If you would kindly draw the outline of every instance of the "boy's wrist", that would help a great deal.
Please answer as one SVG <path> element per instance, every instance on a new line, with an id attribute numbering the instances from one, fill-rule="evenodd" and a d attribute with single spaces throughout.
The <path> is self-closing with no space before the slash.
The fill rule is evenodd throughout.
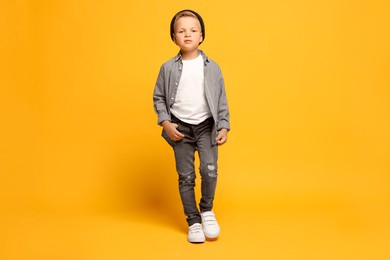
<path id="1" fill-rule="evenodd" d="M 172 123 L 168 120 L 164 120 L 161 124 L 163 126 L 167 124 L 168 123 Z"/>

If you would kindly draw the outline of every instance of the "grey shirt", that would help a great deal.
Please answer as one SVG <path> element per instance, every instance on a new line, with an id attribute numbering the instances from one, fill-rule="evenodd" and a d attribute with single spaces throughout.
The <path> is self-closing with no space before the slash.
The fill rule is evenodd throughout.
<path id="1" fill-rule="evenodd" d="M 214 134 L 218 131 L 223 128 L 230 130 L 230 118 L 223 77 L 220 69 L 217 63 L 210 59 L 201 51 L 200 52 L 204 61 L 204 83 L 206 99 L 214 121 Z M 177 91 L 180 80 L 183 65 L 180 53 L 178 55 L 163 64 L 160 69 L 153 95 L 154 109 L 158 117 L 158 123 L 160 126 L 162 122 L 166 120 L 170 121 L 171 119 L 170 107 L 174 104 Z"/>

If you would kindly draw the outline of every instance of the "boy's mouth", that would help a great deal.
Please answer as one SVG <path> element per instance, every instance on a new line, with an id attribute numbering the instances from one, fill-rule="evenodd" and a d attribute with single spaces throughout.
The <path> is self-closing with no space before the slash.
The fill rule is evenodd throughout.
<path id="1" fill-rule="evenodd" d="M 183 42 L 188 43 L 192 43 L 192 40 L 186 40 Z"/>

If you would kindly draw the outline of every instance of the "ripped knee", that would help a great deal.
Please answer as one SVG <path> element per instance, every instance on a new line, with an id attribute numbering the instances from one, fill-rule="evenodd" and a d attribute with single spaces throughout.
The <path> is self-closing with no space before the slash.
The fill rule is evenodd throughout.
<path id="1" fill-rule="evenodd" d="M 194 186 L 195 185 L 195 181 L 196 177 L 195 173 L 190 173 L 192 174 L 184 175 L 180 175 L 179 180 L 179 185 L 183 186 L 184 185 Z"/>
<path id="2" fill-rule="evenodd" d="M 207 163 L 205 168 L 203 170 L 202 168 L 203 176 L 205 173 L 208 177 L 215 178 L 219 175 L 218 174 L 217 165 L 213 163 Z"/>

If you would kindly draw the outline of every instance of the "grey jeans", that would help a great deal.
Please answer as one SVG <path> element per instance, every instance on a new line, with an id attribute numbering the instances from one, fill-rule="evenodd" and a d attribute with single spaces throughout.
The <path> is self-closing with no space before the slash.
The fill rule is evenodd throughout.
<path id="1" fill-rule="evenodd" d="M 200 212 L 203 212 L 212 210 L 217 181 L 218 173 L 217 158 L 218 160 L 218 145 L 212 145 L 212 131 L 214 122 L 212 118 L 207 119 L 198 125 L 187 124 L 172 116 L 172 123 L 178 124 L 178 131 L 186 135 L 181 141 L 173 142 L 163 130 L 163 136 L 169 144 L 173 147 L 176 163 L 176 169 L 179 176 L 179 191 L 185 214 L 187 217 L 187 222 L 189 226 L 195 223 L 201 223 Z M 196 176 L 194 163 L 195 157 L 195 151 L 198 151 L 200 162 L 199 170 L 201 177 L 201 199 L 199 205 L 200 213 L 197 206 L 194 189 Z"/>

